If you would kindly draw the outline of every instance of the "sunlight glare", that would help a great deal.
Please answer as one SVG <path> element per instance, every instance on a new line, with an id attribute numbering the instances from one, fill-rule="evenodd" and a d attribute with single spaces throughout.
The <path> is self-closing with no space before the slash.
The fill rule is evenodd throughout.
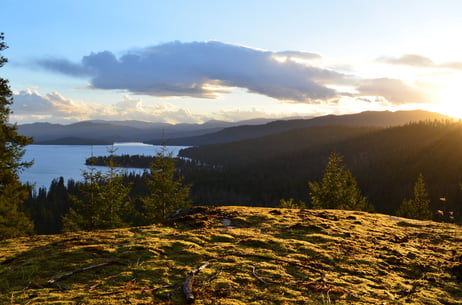
<path id="1" fill-rule="evenodd" d="M 439 102 L 435 110 L 441 113 L 457 118 L 462 119 L 462 93 L 459 88 L 455 87 L 447 87 L 439 91 L 438 98 Z"/>

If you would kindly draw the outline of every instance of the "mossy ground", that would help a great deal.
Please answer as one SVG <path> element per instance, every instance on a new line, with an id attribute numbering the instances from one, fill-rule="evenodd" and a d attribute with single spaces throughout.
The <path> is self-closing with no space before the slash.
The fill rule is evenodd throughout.
<path id="1" fill-rule="evenodd" d="M 196 276 L 193 287 L 197 304 L 442 304 L 462 304 L 462 228 L 456 225 L 398 218 L 385 215 L 350 211 L 278 209 L 238 207 L 221 207 L 217 208 L 195 207 L 168 225 L 130 228 L 96 232 L 84 232 L 14 239 L 0 242 L 0 304 L 186 304 L 182 286 L 188 273 L 206 262 L 211 263 Z M 48 286 L 47 281 L 69 272 L 110 261 L 117 263 L 77 273 Z"/>

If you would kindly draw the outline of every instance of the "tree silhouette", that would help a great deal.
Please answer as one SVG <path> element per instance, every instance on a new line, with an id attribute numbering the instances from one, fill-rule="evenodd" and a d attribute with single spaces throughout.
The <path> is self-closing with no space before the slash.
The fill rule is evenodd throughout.
<path id="1" fill-rule="evenodd" d="M 33 163 L 21 161 L 25 152 L 24 147 L 32 142 L 32 139 L 18 134 L 16 125 L 7 124 L 11 113 L 10 105 L 13 103 L 12 94 L 8 84 L 8 80 L 0 77 L 0 239 L 9 238 L 29 234 L 33 232 L 33 224 L 24 211 L 23 204 L 29 193 L 27 187 L 20 182 L 18 174 L 23 170 L 29 167 Z M 4 34 L 0 32 L 0 51 L 6 50 L 7 46 L 4 41 Z M 6 58 L 0 55 L 0 68 L 7 62 Z"/>
<path id="2" fill-rule="evenodd" d="M 396 211 L 397 216 L 416 219 L 423 220 L 432 219 L 432 214 L 429 209 L 430 201 L 429 195 L 424 181 L 423 173 L 420 173 L 414 186 L 414 198 L 409 200 L 405 199 L 401 204 L 399 209 Z"/>

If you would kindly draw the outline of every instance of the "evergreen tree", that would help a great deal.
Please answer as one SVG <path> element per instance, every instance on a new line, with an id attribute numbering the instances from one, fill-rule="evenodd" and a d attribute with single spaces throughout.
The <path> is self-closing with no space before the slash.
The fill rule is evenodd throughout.
<path id="1" fill-rule="evenodd" d="M 427 220 L 432 218 L 432 214 L 429 209 L 430 201 L 429 195 L 425 185 L 424 178 L 422 173 L 420 173 L 414 186 L 414 198 L 409 200 L 405 199 L 401 204 L 399 208 L 396 212 L 397 216 L 422 220 Z"/>
<path id="2" fill-rule="evenodd" d="M 309 194 L 311 201 L 312 207 L 316 209 L 334 209 L 357 210 L 371 211 L 373 207 L 368 201 L 366 197 L 362 196 L 356 181 L 351 172 L 344 167 L 343 162 L 343 157 L 337 153 L 331 153 L 323 176 L 321 182 L 309 182 Z"/>
<path id="3" fill-rule="evenodd" d="M 0 239 L 9 238 L 29 234 L 33 232 L 33 224 L 29 217 L 25 214 L 23 204 L 29 193 L 27 187 L 20 182 L 18 174 L 23 170 L 32 164 L 21 160 L 25 152 L 24 147 L 32 142 L 33 139 L 17 134 L 17 126 L 8 124 L 9 116 L 11 113 L 10 106 L 13 102 L 12 96 L 12 92 L 9 87 L 7 79 L 0 78 Z M 0 32 L 0 51 L 6 50 L 7 46 L 4 41 L 4 35 Z M 6 63 L 7 59 L 0 55 L 0 68 Z"/>
<path id="4" fill-rule="evenodd" d="M 87 170 L 82 172 L 83 180 L 83 184 L 80 186 L 79 191 L 80 195 L 69 195 L 71 202 L 71 207 L 68 214 L 63 217 L 63 231 L 73 231 L 86 230 L 88 231 L 96 229 L 99 222 L 97 218 L 98 216 L 98 202 L 97 198 L 100 191 L 103 180 L 103 173 L 94 167 L 91 167 Z"/>
<path id="5" fill-rule="evenodd" d="M 80 186 L 79 191 L 81 196 L 70 195 L 72 206 L 67 215 L 63 217 L 63 231 L 72 231 L 85 230 L 89 231 L 97 229 L 108 229 L 126 226 L 129 218 L 133 216 L 134 210 L 133 205 L 128 196 L 130 192 L 130 188 L 124 185 L 122 179 L 122 173 L 117 169 L 112 157 L 115 150 L 109 150 L 111 156 L 107 165 L 110 168 L 106 174 L 94 167 L 90 167 L 88 171 L 83 172 L 84 183 Z"/>
<path id="6" fill-rule="evenodd" d="M 129 195 L 131 190 L 129 186 L 124 185 L 123 180 L 123 171 L 117 168 L 118 165 L 114 162 L 114 154 L 116 150 L 113 148 L 108 150 L 110 154 L 106 166 L 110 168 L 104 176 L 104 182 L 98 195 L 100 203 L 99 204 L 99 213 L 106 216 L 101 218 L 100 223 L 97 227 L 106 229 L 127 226 L 130 221 L 134 216 L 135 211 L 133 206 L 133 202 L 130 200 Z"/>
<path id="7" fill-rule="evenodd" d="M 191 185 L 183 185 L 183 176 L 176 177 L 175 163 L 176 162 L 171 153 L 166 153 L 165 145 L 162 150 L 158 152 L 156 158 L 150 167 L 150 173 L 146 180 L 149 194 L 142 198 L 145 222 L 149 224 L 163 221 L 172 213 L 177 209 L 190 206 L 191 202 L 189 199 Z"/>

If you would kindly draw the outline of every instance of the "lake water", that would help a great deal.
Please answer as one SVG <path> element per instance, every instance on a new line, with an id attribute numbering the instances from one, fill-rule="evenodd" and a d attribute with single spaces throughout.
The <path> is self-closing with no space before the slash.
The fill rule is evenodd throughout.
<path id="1" fill-rule="evenodd" d="M 62 176 L 65 181 L 71 179 L 78 180 L 82 180 L 82 170 L 89 169 L 85 164 L 85 159 L 92 156 L 102 156 L 109 155 L 108 151 L 113 146 L 99 145 L 30 145 L 25 148 L 26 152 L 23 160 L 26 161 L 34 160 L 34 164 L 29 168 L 20 174 L 21 181 L 35 184 L 36 188 L 41 187 L 49 187 L 52 180 Z M 113 148 L 117 150 L 114 155 L 121 155 L 125 154 L 132 155 L 139 155 L 154 156 L 163 148 L 160 146 L 151 145 L 140 143 L 115 143 Z M 175 146 L 167 146 L 167 151 L 172 152 L 173 156 L 177 156 L 179 150 L 187 147 Z M 142 173 L 144 169 L 124 169 L 127 171 L 133 171 Z"/>

